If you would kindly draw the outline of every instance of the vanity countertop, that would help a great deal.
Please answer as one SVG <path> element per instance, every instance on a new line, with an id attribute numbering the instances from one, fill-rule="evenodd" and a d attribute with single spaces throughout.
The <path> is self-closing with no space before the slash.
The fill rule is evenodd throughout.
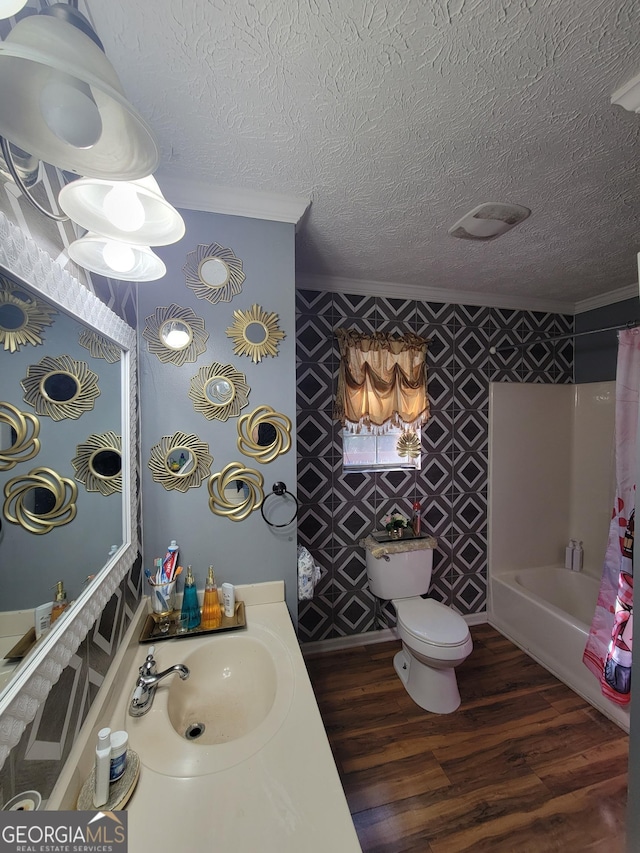
<path id="1" fill-rule="evenodd" d="M 190 845 L 223 853 L 301 853 L 324 853 L 328 848 L 351 853 L 361 850 L 295 633 L 283 597 L 283 584 L 276 583 L 237 586 L 238 599 L 245 601 L 248 631 L 252 623 L 274 633 L 286 647 L 293 668 L 294 686 L 290 709 L 282 725 L 259 751 L 233 766 L 203 775 L 180 778 L 164 775 L 146 764 L 142 754 L 140 780 L 127 806 L 129 850 L 178 850 Z M 140 630 L 135 627 L 120 666 L 111 665 L 118 672 L 105 687 L 102 709 L 88 719 L 49 801 L 47 808 L 73 809 L 80 789 L 91 769 L 97 730 L 107 725 L 114 729 L 127 728 L 132 717 L 124 716 L 138 672 L 149 647 L 137 643 Z M 180 662 L 182 648 L 187 653 L 191 639 L 162 642 L 163 664 Z M 146 616 L 141 610 L 137 627 Z M 133 722 L 144 725 L 144 716 Z M 205 641 L 215 643 L 215 635 Z"/>

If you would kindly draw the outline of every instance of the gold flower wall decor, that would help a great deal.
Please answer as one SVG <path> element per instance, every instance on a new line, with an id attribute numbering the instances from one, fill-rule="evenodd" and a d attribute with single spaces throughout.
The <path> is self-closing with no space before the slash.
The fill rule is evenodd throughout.
<path id="1" fill-rule="evenodd" d="M 278 327 L 278 316 L 275 312 L 268 313 L 255 303 L 249 311 L 234 310 L 234 321 L 232 326 L 226 329 L 226 334 L 234 342 L 234 353 L 238 355 L 246 355 L 255 363 L 259 363 L 264 356 L 276 357 L 278 353 L 277 348 L 280 341 L 285 337 L 285 333 Z"/>
<path id="2" fill-rule="evenodd" d="M 228 302 L 241 291 L 245 276 L 242 269 L 242 261 L 236 257 L 232 249 L 223 247 L 214 242 L 208 245 L 200 244 L 194 251 L 187 253 L 187 261 L 183 268 L 185 274 L 187 286 L 195 293 L 198 298 L 205 299 L 214 304 L 221 302 Z"/>

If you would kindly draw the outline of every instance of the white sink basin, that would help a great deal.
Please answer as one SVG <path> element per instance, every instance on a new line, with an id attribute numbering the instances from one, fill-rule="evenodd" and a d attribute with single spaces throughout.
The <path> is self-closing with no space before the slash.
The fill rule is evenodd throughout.
<path id="1" fill-rule="evenodd" d="M 190 669 L 190 677 L 185 681 L 175 677 L 168 686 L 167 711 L 171 724 L 177 733 L 196 742 L 198 746 L 220 744 L 241 738 L 257 728 L 268 715 L 274 704 L 278 686 L 277 670 L 272 656 L 263 642 L 253 636 L 228 634 L 213 638 L 179 660 Z"/>
<path id="2" fill-rule="evenodd" d="M 162 774 L 177 777 L 200 776 L 218 772 L 242 762 L 261 749 L 277 732 L 287 717 L 294 692 L 293 665 L 286 647 L 276 634 L 263 626 L 253 625 L 243 631 L 162 642 L 155 648 L 158 672 L 177 663 L 184 663 L 190 670 L 190 677 L 183 682 L 176 673 L 158 685 L 152 709 L 140 718 L 127 717 L 125 725 L 129 735 L 131 748 L 137 752 L 142 764 Z"/>

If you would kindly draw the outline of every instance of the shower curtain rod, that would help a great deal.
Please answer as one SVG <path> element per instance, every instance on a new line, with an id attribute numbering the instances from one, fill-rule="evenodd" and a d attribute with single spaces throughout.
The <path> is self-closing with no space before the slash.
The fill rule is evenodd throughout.
<path id="1" fill-rule="evenodd" d="M 497 347 L 491 346 L 489 350 L 490 354 L 495 354 L 501 352 L 519 348 L 527 348 L 535 345 L 539 343 L 551 343 L 597 333 L 611 331 L 615 331 L 634 328 L 640 326 L 640 320 L 636 319 L 623 324 L 579 332 L 575 332 L 553 337 L 545 337 L 539 338 L 526 342 L 507 344 Z"/>

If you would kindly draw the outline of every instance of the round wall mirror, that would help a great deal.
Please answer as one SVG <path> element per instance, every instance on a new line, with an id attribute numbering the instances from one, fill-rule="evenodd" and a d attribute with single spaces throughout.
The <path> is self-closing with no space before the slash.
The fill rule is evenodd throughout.
<path id="1" fill-rule="evenodd" d="M 232 401 L 235 394 L 235 388 L 233 383 L 230 379 L 223 377 L 215 376 L 205 384 L 205 394 L 212 404 L 219 406 L 225 406 Z"/>
<path id="2" fill-rule="evenodd" d="M 258 345 L 260 344 L 264 344 L 268 337 L 268 330 L 263 324 L 256 322 L 250 322 L 245 329 L 245 334 L 250 343 Z"/>
<path id="3" fill-rule="evenodd" d="M 239 450 L 244 454 L 252 457 L 262 464 L 270 463 L 278 456 L 287 452 L 291 445 L 291 421 L 287 416 L 274 410 L 268 406 L 264 405 L 255 409 L 252 413 L 241 416 L 238 421 L 238 434 L 237 445 Z"/>
<path id="4" fill-rule="evenodd" d="M 183 268 L 187 285 L 195 293 L 198 298 L 207 300 L 213 304 L 220 302 L 228 302 L 241 291 L 245 276 L 242 269 L 242 261 L 236 257 L 232 249 L 223 247 L 216 243 L 206 245 L 201 243 L 194 251 L 187 253 L 187 261 Z"/>
<path id="5" fill-rule="evenodd" d="M 76 473 L 74 478 L 85 485 L 88 492 L 99 492 L 105 496 L 120 492 L 122 488 L 122 470 L 121 437 L 110 431 L 102 434 L 92 434 L 84 443 L 77 446 L 76 457 L 71 461 Z"/>
<path id="6" fill-rule="evenodd" d="M 175 476 L 185 476 L 189 475 L 197 464 L 197 458 L 188 447 L 177 446 L 168 453 L 166 459 L 166 466 L 168 471 Z"/>
<path id="7" fill-rule="evenodd" d="M 16 477 L 6 483 L 4 489 L 5 499 L 3 507 L 4 516 L 8 522 L 22 526 L 26 530 L 35 534 L 45 534 L 57 527 L 67 524 L 75 518 L 77 511 L 77 486 L 72 480 L 62 477 L 51 469 L 42 467 L 33 469 L 28 474 Z"/>
<path id="8" fill-rule="evenodd" d="M 285 333 L 278 328 L 278 315 L 272 312 L 268 313 L 255 303 L 248 311 L 234 310 L 234 322 L 226 331 L 227 336 L 233 341 L 234 353 L 238 355 L 247 355 L 255 363 L 259 363 L 265 355 L 275 357 L 278 353 L 277 348 L 280 341 L 285 337 Z"/>
<path id="9" fill-rule="evenodd" d="M 147 342 L 148 350 L 162 362 L 181 366 L 188 362 L 195 362 L 200 355 L 205 352 L 209 335 L 206 331 L 204 322 L 190 307 L 182 307 L 174 303 L 168 306 L 156 308 L 155 313 L 145 318 L 143 337 Z"/>
<path id="10" fill-rule="evenodd" d="M 221 259 L 216 257 L 206 257 L 200 264 L 198 272 L 201 281 L 211 287 L 215 288 L 224 287 L 229 280 L 230 274 L 229 268 L 225 262 Z"/>
<path id="11" fill-rule="evenodd" d="M 52 325 L 52 319 L 57 313 L 56 309 L 47 305 L 40 300 L 10 286 L 8 282 L 0 276 L 0 347 L 12 353 L 18 351 L 20 347 L 28 344 L 34 346 L 43 344 L 42 330 L 46 327 Z"/>
<path id="12" fill-rule="evenodd" d="M 25 310 L 20 306 L 14 303 L 10 304 L 5 303 L 0 306 L 0 329 L 7 331 L 14 331 L 24 326 L 27 320 L 27 315 Z"/>
<path id="13" fill-rule="evenodd" d="M 56 357 L 46 356 L 38 363 L 27 368 L 27 376 L 20 382 L 25 392 L 24 400 L 35 409 L 36 414 L 49 416 L 54 420 L 59 421 L 65 418 L 77 419 L 85 412 L 92 410 L 100 393 L 98 386 L 98 375 L 88 367 L 86 362 L 77 361 L 66 355 Z"/>
<path id="14" fill-rule="evenodd" d="M 231 364 L 223 365 L 215 362 L 210 365 L 201 368 L 197 374 L 192 378 L 189 396 L 193 402 L 195 411 L 200 411 L 208 420 L 217 419 L 225 422 L 231 417 L 237 417 L 241 409 L 247 405 L 250 389 L 246 382 L 246 378 L 244 374 L 238 371 Z"/>
<path id="15" fill-rule="evenodd" d="M 32 458 L 38 454 L 41 444 L 38 437 L 40 430 L 40 422 L 35 415 L 21 411 L 16 407 L 7 402 L 0 402 L 0 471 L 9 471 L 18 463 Z"/>
<path id="16" fill-rule="evenodd" d="M 53 372 L 43 377 L 41 384 L 41 392 L 46 399 L 53 402 L 62 403 L 68 403 L 75 399 L 79 393 L 80 387 L 77 378 L 69 373 L 61 372 Z"/>
<path id="17" fill-rule="evenodd" d="M 154 481 L 163 485 L 166 490 L 175 490 L 185 493 L 188 489 L 200 486 L 204 478 L 210 474 L 213 457 L 209 452 L 209 447 L 207 443 L 200 440 L 196 435 L 177 432 L 170 436 L 164 436 L 158 444 L 152 447 L 148 466 L 152 473 L 152 477 Z"/>
<path id="18" fill-rule="evenodd" d="M 111 478 L 120 474 L 122 469 L 122 461 L 121 454 L 115 450 L 111 449 L 102 449 L 94 452 L 91 456 L 89 462 L 89 466 L 95 476 L 105 479 Z"/>
<path id="19" fill-rule="evenodd" d="M 175 350 L 182 350 L 189 346 L 193 338 L 193 333 L 191 328 L 186 322 L 177 320 L 168 320 L 161 325 L 159 332 L 159 336 L 164 345 L 170 349 Z"/>
<path id="20" fill-rule="evenodd" d="M 241 462 L 231 462 L 221 471 L 211 476 L 208 481 L 209 501 L 209 509 L 216 515 L 228 518 L 233 521 L 241 521 L 261 506 L 264 499 L 264 480 L 261 474 L 254 469 L 246 468 Z"/>

